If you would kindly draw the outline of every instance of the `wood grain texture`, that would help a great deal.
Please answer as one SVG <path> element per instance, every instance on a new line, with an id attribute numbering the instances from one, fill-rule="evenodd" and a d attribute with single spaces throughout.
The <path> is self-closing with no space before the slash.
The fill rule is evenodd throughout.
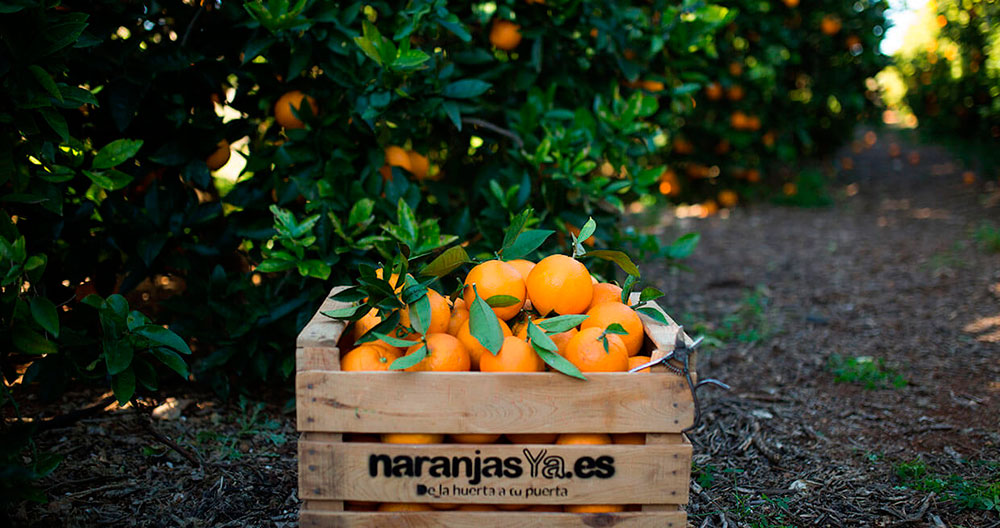
<path id="1" fill-rule="evenodd" d="M 448 511 L 396 513 L 380 512 L 339 512 L 301 511 L 300 526 L 307 528 L 485 528 L 497 527 L 518 528 L 580 528 L 589 527 L 640 528 L 685 528 L 687 521 L 685 512 L 628 512 L 609 514 L 590 514 L 515 512 L 470 512 Z"/>
<path id="2" fill-rule="evenodd" d="M 661 323 L 643 314 L 639 314 L 647 336 L 652 342 L 655 348 L 651 354 L 652 359 L 659 359 L 673 351 L 677 333 L 683 329 L 654 301 L 646 305 L 658 311 L 666 318 L 667 324 Z M 697 355 L 693 353 L 690 360 L 690 368 L 692 373 L 696 371 Z M 630 304 L 638 303 L 640 293 L 631 293 Z M 684 332 L 684 340 L 689 345 L 693 343 L 693 339 Z M 666 367 L 661 366 L 654 369 L 660 371 L 667 371 Z"/>
<path id="3" fill-rule="evenodd" d="M 344 331 L 346 326 L 344 322 L 332 319 L 321 314 L 322 312 L 339 308 L 349 307 L 349 304 L 332 300 L 329 297 L 347 288 L 343 286 L 333 287 L 317 311 L 299 334 L 296 341 L 297 348 L 315 347 L 324 348 L 336 348 L 337 343 Z"/>
<path id="4" fill-rule="evenodd" d="M 589 373 L 587 382 L 556 373 L 332 372 L 326 371 L 306 371 L 297 373 L 296 382 L 298 429 L 302 431 L 325 431 L 371 433 L 506 433 L 640 432 L 677 433 L 692 424 L 694 409 L 689 390 L 683 378 L 669 373 Z"/>
<path id="5" fill-rule="evenodd" d="M 654 445 L 515 445 L 495 444 L 473 445 L 449 444 L 406 445 L 371 443 L 343 443 L 302 441 L 299 445 L 300 464 L 299 495 L 304 499 L 386 502 L 418 502 L 509 504 L 681 504 L 687 502 L 692 449 L 690 444 Z M 496 465 L 490 474 L 480 469 L 491 465 L 491 458 Z M 498 469 L 504 476 L 494 476 Z"/>

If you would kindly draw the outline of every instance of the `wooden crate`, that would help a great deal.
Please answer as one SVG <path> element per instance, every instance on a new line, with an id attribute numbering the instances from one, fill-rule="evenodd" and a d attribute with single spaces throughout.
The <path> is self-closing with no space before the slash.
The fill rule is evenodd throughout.
<path id="1" fill-rule="evenodd" d="M 299 440 L 299 496 L 303 501 L 299 520 L 303 527 L 484 527 L 497 526 L 554 528 L 592 526 L 680 528 L 685 526 L 691 461 L 691 445 L 680 431 L 693 423 L 694 406 L 685 380 L 661 366 L 646 374 L 589 373 L 585 382 L 557 373 L 340 372 L 339 357 L 345 325 L 318 312 L 298 337 L 296 391 Z M 578 445 L 460 444 L 406 445 L 343 441 L 345 433 L 399 433 L 644 433 L 646 445 Z M 513 511 L 345 512 L 344 501 L 485 504 L 639 504 L 638 511 L 592 514 Z M 642 316 L 646 337 L 643 353 L 659 358 L 672 350 L 678 327 L 669 317 L 667 326 Z M 328 298 L 319 311 L 345 306 Z M 498 461 L 502 461 L 503 477 L 495 476 Z M 484 467 L 491 471 L 476 471 L 476 460 Z"/>

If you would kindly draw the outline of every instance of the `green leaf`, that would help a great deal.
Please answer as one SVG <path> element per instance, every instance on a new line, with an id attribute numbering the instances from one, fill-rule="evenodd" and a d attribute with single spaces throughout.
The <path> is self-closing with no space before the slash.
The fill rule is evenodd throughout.
<path id="1" fill-rule="evenodd" d="M 47 263 L 47 257 L 44 253 L 39 255 L 33 255 L 27 258 L 22 268 L 26 271 L 31 271 L 35 269 L 40 267 L 44 267 Z"/>
<path id="2" fill-rule="evenodd" d="M 186 363 L 180 355 L 168 348 L 155 348 L 150 350 L 153 356 L 157 358 L 162 363 L 169 368 L 173 370 L 185 380 L 189 378 L 189 371 Z"/>
<path id="3" fill-rule="evenodd" d="M 26 354 L 37 355 L 50 354 L 58 352 L 56 344 L 48 340 L 40 334 L 32 330 L 25 325 L 16 325 L 11 330 L 11 339 L 15 348 Z"/>
<path id="4" fill-rule="evenodd" d="M 379 339 L 393 346 L 403 348 L 407 348 L 415 344 L 417 342 L 410 340 L 412 341 L 405 340 L 390 336 L 386 334 L 379 332 L 372 332 L 375 338 Z"/>
<path id="5" fill-rule="evenodd" d="M 117 170 L 98 171 L 82 170 L 82 172 L 95 183 L 94 184 L 103 189 L 111 191 L 122 189 L 131 183 L 133 179 L 132 176 Z"/>
<path id="6" fill-rule="evenodd" d="M 368 307 L 365 305 L 360 305 L 356 306 L 353 306 L 320 312 L 323 315 L 335 319 L 354 319 L 359 312 L 363 312 L 367 313 Z"/>
<path id="7" fill-rule="evenodd" d="M 426 343 L 414 352 L 400 357 L 393 361 L 389 368 L 392 370 L 403 370 L 414 366 L 422 361 L 427 357 L 428 350 Z"/>
<path id="8" fill-rule="evenodd" d="M 533 215 L 533 210 L 529 207 L 522 211 L 512 219 L 510 225 L 505 229 L 504 236 L 501 248 L 501 252 L 507 250 L 516 240 L 523 230 L 528 220 Z"/>
<path id="9" fill-rule="evenodd" d="M 169 330 L 158 325 L 145 325 L 135 330 L 134 333 L 160 345 L 167 347 L 183 354 L 190 355 L 191 351 L 187 344 L 180 336 Z"/>
<path id="10" fill-rule="evenodd" d="M 288 270 L 296 267 L 296 262 L 289 260 L 273 259 L 268 259 L 260 263 L 255 270 L 262 273 L 267 273 L 278 272 Z"/>
<path id="11" fill-rule="evenodd" d="M 95 294 L 90 294 L 80 301 L 85 304 L 94 308 L 99 309 L 103 305 L 104 301 L 99 295 Z"/>
<path id="12" fill-rule="evenodd" d="M 107 169 L 118 165 L 135 156 L 143 145 L 143 140 L 120 139 L 110 143 L 101 149 L 97 154 L 92 164 L 92 169 Z"/>
<path id="13" fill-rule="evenodd" d="M 665 294 L 657 289 L 653 287 L 648 287 L 641 290 L 639 302 L 642 303 L 652 301 L 661 297 Z"/>
<path id="14" fill-rule="evenodd" d="M 462 125 L 460 109 L 457 103 L 453 101 L 443 101 L 442 106 L 446 114 L 460 132 L 462 129 Z"/>
<path id="15" fill-rule="evenodd" d="M 637 267 L 624 252 L 613 250 L 593 250 L 588 252 L 583 256 L 594 257 L 614 262 L 624 271 L 631 276 L 639 277 L 640 273 Z"/>
<path id="16" fill-rule="evenodd" d="M 567 331 L 577 326 L 590 317 L 587 315 L 564 315 L 546 319 L 543 321 L 538 322 L 538 326 L 550 334 L 555 334 Z"/>
<path id="17" fill-rule="evenodd" d="M 392 67 L 395 69 L 405 70 L 414 69 L 430 59 L 430 56 L 420 50 L 410 50 L 399 55 L 393 62 Z"/>
<path id="18" fill-rule="evenodd" d="M 112 377 L 111 385 L 115 396 L 118 401 L 119 405 L 125 405 L 133 396 L 135 392 L 135 376 L 133 370 L 129 368 Z"/>
<path id="19" fill-rule="evenodd" d="M 449 274 L 460 266 L 466 263 L 472 262 L 465 249 L 459 246 L 455 246 L 446 250 L 424 267 L 420 272 L 421 275 L 425 275 L 439 277 Z"/>
<path id="20" fill-rule="evenodd" d="M 580 230 L 577 240 L 582 243 L 591 237 L 595 233 L 596 229 L 596 223 L 592 218 L 588 218 L 588 220 L 583 226 Z"/>
<path id="21" fill-rule="evenodd" d="M 536 343 L 532 342 L 532 346 L 535 351 L 544 362 L 557 371 L 575 378 L 586 380 L 586 378 L 576 366 L 557 353 L 548 351 L 541 348 Z"/>
<path id="22" fill-rule="evenodd" d="M 535 325 L 533 321 L 529 320 L 527 328 L 527 336 L 533 345 L 536 345 L 544 350 L 555 352 L 559 348 L 545 332 Z"/>
<path id="23" fill-rule="evenodd" d="M 622 304 L 628 305 L 630 301 L 631 297 L 632 289 L 639 279 L 636 275 L 628 275 L 625 280 L 622 286 L 621 300 Z"/>
<path id="24" fill-rule="evenodd" d="M 154 391 L 158 389 L 158 377 L 156 371 L 151 363 L 141 358 L 136 358 L 133 362 L 132 367 L 138 382 L 144 386 L 149 390 Z"/>
<path id="25" fill-rule="evenodd" d="M 626 335 L 629 333 L 621 324 L 617 323 L 613 323 L 608 325 L 604 332 L 605 334 Z"/>
<path id="26" fill-rule="evenodd" d="M 118 374 L 129 368 L 132 362 L 134 353 L 132 345 L 126 339 L 104 342 L 103 351 L 109 375 L 114 375 Z"/>
<path id="27" fill-rule="evenodd" d="M 68 126 L 66 121 L 62 114 L 56 110 L 49 108 L 39 108 L 38 111 L 46 122 L 59 136 L 63 142 L 68 142 L 70 138 Z"/>
<path id="28" fill-rule="evenodd" d="M 369 198 L 363 198 L 354 204 L 350 211 L 348 219 L 348 224 L 352 226 L 360 224 L 372 217 L 375 201 Z"/>
<path id="29" fill-rule="evenodd" d="M 460 99 L 469 98 L 474 98 L 486 92 L 493 84 L 476 79 L 465 79 L 450 84 L 444 87 L 441 94 L 447 97 Z"/>
<path id="30" fill-rule="evenodd" d="M 481 344 L 495 356 L 502 346 L 504 338 L 498 319 L 495 313 L 488 303 L 479 296 L 474 284 L 473 289 L 475 296 L 470 309 L 470 318 L 469 322 L 471 335 Z"/>
<path id="31" fill-rule="evenodd" d="M 334 295 L 329 297 L 330 299 L 342 302 L 353 303 L 363 300 L 366 296 L 358 287 L 350 287 L 341 291 Z"/>
<path id="32" fill-rule="evenodd" d="M 32 50 L 39 56 L 44 56 L 55 52 L 76 42 L 88 25 L 85 21 L 68 21 L 49 25 L 45 28 L 46 32 L 45 37 L 48 41 L 47 45 L 38 50 Z M 87 15 L 83 15 L 84 20 Z"/>
<path id="33" fill-rule="evenodd" d="M 425 294 L 409 305 L 410 311 L 410 323 L 413 329 L 419 334 L 426 335 L 430 324 L 431 314 L 431 308 L 429 298 L 425 290 Z"/>
<path id="34" fill-rule="evenodd" d="M 54 98 L 61 102 L 65 101 L 56 83 L 48 72 L 39 66 L 35 65 L 32 65 L 28 67 L 32 74 L 42 87 Z"/>
<path id="35" fill-rule="evenodd" d="M 669 324 L 662 312 L 654 308 L 650 307 L 640 307 L 635 309 L 639 313 L 647 316 L 654 320 L 663 324 Z"/>
<path id="36" fill-rule="evenodd" d="M 689 233 L 680 237 L 669 246 L 667 252 L 667 257 L 674 259 L 685 259 L 692 255 L 700 240 L 700 233 Z"/>
<path id="37" fill-rule="evenodd" d="M 35 321 L 45 330 L 57 338 L 59 334 L 59 320 L 57 310 L 55 306 L 48 298 L 42 297 L 33 297 L 30 302 L 30 310 Z"/>
<path id="38" fill-rule="evenodd" d="M 502 251 L 503 260 L 511 260 L 523 257 L 538 249 L 554 231 L 537 229 L 539 230 L 528 230 L 520 233 L 510 247 Z"/>
<path id="39" fill-rule="evenodd" d="M 382 61 L 378 49 L 370 39 L 362 36 L 354 37 L 354 41 L 364 54 L 373 60 L 381 66 L 382 66 Z"/>
<path id="40" fill-rule="evenodd" d="M 486 302 L 490 307 L 499 308 L 511 306 L 515 305 L 521 302 L 521 299 L 514 296 L 506 295 L 494 295 L 487 299 Z"/>
<path id="41" fill-rule="evenodd" d="M 321 260 L 315 259 L 310 259 L 303 262 L 299 262 L 296 264 L 300 275 L 304 277 L 310 277 L 325 280 L 327 279 L 332 271 L 330 266 Z"/>

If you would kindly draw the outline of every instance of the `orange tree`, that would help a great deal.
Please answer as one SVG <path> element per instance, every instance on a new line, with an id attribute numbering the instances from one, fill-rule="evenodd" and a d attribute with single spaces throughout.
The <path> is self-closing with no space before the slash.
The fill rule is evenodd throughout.
<path id="1" fill-rule="evenodd" d="M 718 3 L 738 13 L 713 42 L 715 53 L 692 56 L 698 64 L 682 63 L 675 67 L 696 72 L 692 79 L 701 85 L 688 103 L 694 109 L 690 115 L 663 115 L 672 122 L 682 121 L 665 162 L 670 165 L 662 192 L 685 199 L 709 199 L 723 206 L 733 205 L 740 195 L 759 195 L 762 188 L 754 183 L 766 178 L 776 182 L 793 176 L 785 169 L 804 157 L 825 154 L 849 138 L 855 123 L 877 115 L 871 78 L 887 63 L 878 50 L 885 24 L 885 1 L 840 2 L 831 0 L 803 2 L 760 2 L 749 0 L 723 0 Z"/>

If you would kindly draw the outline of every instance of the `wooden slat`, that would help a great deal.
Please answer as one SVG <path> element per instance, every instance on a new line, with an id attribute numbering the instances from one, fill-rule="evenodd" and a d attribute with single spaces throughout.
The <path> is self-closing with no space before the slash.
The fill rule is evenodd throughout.
<path id="1" fill-rule="evenodd" d="M 404 445 L 373 443 L 343 443 L 302 441 L 299 445 L 300 465 L 299 494 L 302 499 L 317 499 L 386 502 L 422 502 L 500 504 L 686 504 L 692 450 L 690 444 L 658 445 L 544 445 L 529 446 L 496 444 L 474 445 L 448 444 Z M 478 460 L 481 468 L 489 464 L 493 456 L 496 463 L 503 462 L 504 477 L 485 476 L 473 466 Z M 392 465 L 390 476 L 386 476 L 387 464 Z M 516 464 L 520 474 L 510 472 Z M 550 464 L 555 466 L 554 471 L 544 469 Z M 455 460 L 467 458 L 465 465 Z"/>
<path id="2" fill-rule="evenodd" d="M 666 320 L 667 324 L 661 323 L 643 314 L 639 314 L 646 334 L 653 343 L 655 348 L 651 354 L 652 359 L 659 359 L 673 350 L 677 333 L 681 327 L 657 304 L 651 301 L 648 306 L 660 312 Z M 697 354 L 693 353 L 690 358 L 689 365 L 693 374 L 696 370 Z M 630 297 L 630 303 L 638 303 L 640 293 L 633 293 Z M 684 340 L 689 345 L 694 341 L 688 334 L 684 332 Z M 660 371 L 667 371 L 666 367 L 656 367 Z"/>
<path id="3" fill-rule="evenodd" d="M 682 434 L 645 434 L 646 445 L 686 445 L 690 446 L 689 440 Z M 678 511 L 678 505 L 674 504 L 646 504 L 641 507 L 643 512 L 650 512 Z M 682 472 L 674 476 L 686 482 L 690 480 L 690 467 L 688 471 Z M 668 500 L 662 502 L 672 502 L 674 501 Z"/>
<path id="4" fill-rule="evenodd" d="M 299 431 L 326 431 L 372 433 L 564 433 L 597 431 L 612 433 L 642 432 L 677 433 L 692 424 L 694 409 L 689 390 L 683 378 L 670 373 L 589 373 L 587 382 L 556 373 L 337 372 L 306 371 L 297 373 L 296 383 L 298 427 Z"/>
<path id="5" fill-rule="evenodd" d="M 335 347 L 300 347 L 296 349 L 296 372 L 311 371 L 335 371 L 340 370 L 339 363 L 340 365 L 339 349 Z"/>
<path id="6" fill-rule="evenodd" d="M 320 307 L 300 333 L 297 338 L 296 344 L 298 348 L 313 347 L 335 347 L 346 326 L 344 322 L 332 319 L 321 314 L 321 312 L 349 306 L 348 304 L 332 300 L 329 297 L 347 288 L 343 286 L 339 286 L 332 289 Z"/>
<path id="7" fill-rule="evenodd" d="M 687 521 L 685 512 L 629 512 L 605 514 L 542 513 L 528 512 L 469 512 L 447 511 L 395 513 L 377 512 L 336 512 L 302 511 L 299 526 L 311 528 L 481 528 L 501 527 L 522 528 L 576 528 L 591 527 L 638 528 L 685 528 Z"/>

